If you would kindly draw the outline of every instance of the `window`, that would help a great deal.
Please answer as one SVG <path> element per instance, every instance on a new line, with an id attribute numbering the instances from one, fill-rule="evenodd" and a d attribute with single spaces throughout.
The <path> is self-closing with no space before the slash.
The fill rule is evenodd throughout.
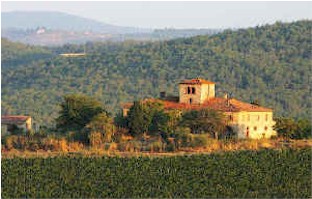
<path id="1" fill-rule="evenodd" d="M 192 104 L 192 98 L 189 99 L 190 104 Z"/>
<path id="2" fill-rule="evenodd" d="M 258 130 L 257 129 L 256 125 L 254 128 L 254 131 Z"/>
<path id="3" fill-rule="evenodd" d="M 192 92 L 190 93 L 195 94 L 195 88 L 193 86 L 191 89 Z"/>
<path id="4" fill-rule="evenodd" d="M 248 139 L 249 135 L 249 127 L 247 127 L 246 130 L 246 136 Z"/>
<path id="5" fill-rule="evenodd" d="M 264 130 L 267 131 L 268 129 L 267 125 L 266 127 L 265 125 Z"/>
<path id="6" fill-rule="evenodd" d="M 195 94 L 196 92 L 196 88 L 194 87 L 187 87 L 187 94 Z"/>

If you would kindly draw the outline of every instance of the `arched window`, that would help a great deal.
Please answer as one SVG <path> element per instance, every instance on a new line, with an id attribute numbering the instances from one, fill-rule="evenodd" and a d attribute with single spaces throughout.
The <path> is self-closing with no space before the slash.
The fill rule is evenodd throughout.
<path id="1" fill-rule="evenodd" d="M 189 99 L 190 104 L 192 104 L 192 98 Z"/>
<path id="2" fill-rule="evenodd" d="M 190 94 L 191 92 L 191 88 L 189 86 L 187 89 L 187 93 Z"/>

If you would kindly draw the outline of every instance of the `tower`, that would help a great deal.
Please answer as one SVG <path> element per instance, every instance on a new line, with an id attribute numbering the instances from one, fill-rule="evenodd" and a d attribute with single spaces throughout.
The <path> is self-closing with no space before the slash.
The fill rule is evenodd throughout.
<path id="1" fill-rule="evenodd" d="M 214 98 L 215 96 L 215 84 L 216 83 L 205 80 L 197 78 L 195 79 L 187 80 L 183 80 L 183 81 L 179 83 L 179 101 L 180 103 L 193 104 L 203 104 L 207 99 Z"/>

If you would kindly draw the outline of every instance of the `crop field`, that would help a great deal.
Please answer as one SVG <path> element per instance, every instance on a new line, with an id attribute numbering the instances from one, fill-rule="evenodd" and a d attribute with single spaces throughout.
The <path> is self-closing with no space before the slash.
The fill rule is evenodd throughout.
<path id="1" fill-rule="evenodd" d="M 240 151 L 236 152 L 217 153 L 208 155 L 198 155 L 163 157 L 132 157 L 128 158 L 116 157 L 69 157 L 29 158 L 25 159 L 21 158 L 2 159 L 2 181 L 1 185 L 3 198 L 107 198 L 136 198 L 140 197 L 149 198 L 205 198 L 209 197 L 270 198 L 306 198 L 311 197 L 311 149 L 296 150 L 292 149 L 281 150 Z"/>

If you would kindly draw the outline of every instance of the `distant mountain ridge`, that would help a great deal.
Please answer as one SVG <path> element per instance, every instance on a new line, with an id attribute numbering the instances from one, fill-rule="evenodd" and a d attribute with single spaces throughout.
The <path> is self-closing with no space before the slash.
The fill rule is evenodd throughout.
<path id="1" fill-rule="evenodd" d="M 60 46 L 68 43 L 75 44 L 81 44 L 90 41 L 116 41 L 135 40 L 146 41 L 165 40 L 189 37 L 200 35 L 211 35 L 222 31 L 221 30 L 211 29 L 161 29 L 157 30 L 141 28 L 127 27 L 118 26 L 100 22 L 95 20 L 85 18 L 60 12 L 45 12 L 41 11 L 31 12 L 16 11 L 14 12 L 2 12 L 2 24 L 1 31 L 2 37 L 7 38 L 12 41 L 17 41 L 27 44 L 49 46 Z"/>
<path id="2" fill-rule="evenodd" d="M 2 12 L 1 17 L 2 29 L 14 28 L 19 29 L 34 29 L 38 27 L 44 27 L 48 29 L 59 30 L 72 31 L 76 31 L 80 32 L 89 31 L 100 33 L 111 34 L 123 34 L 130 33 L 147 32 L 151 32 L 151 30 L 128 27 L 117 26 L 100 22 L 95 20 L 85 18 L 73 15 L 60 12 L 42 11 L 15 11 L 11 12 Z"/>

